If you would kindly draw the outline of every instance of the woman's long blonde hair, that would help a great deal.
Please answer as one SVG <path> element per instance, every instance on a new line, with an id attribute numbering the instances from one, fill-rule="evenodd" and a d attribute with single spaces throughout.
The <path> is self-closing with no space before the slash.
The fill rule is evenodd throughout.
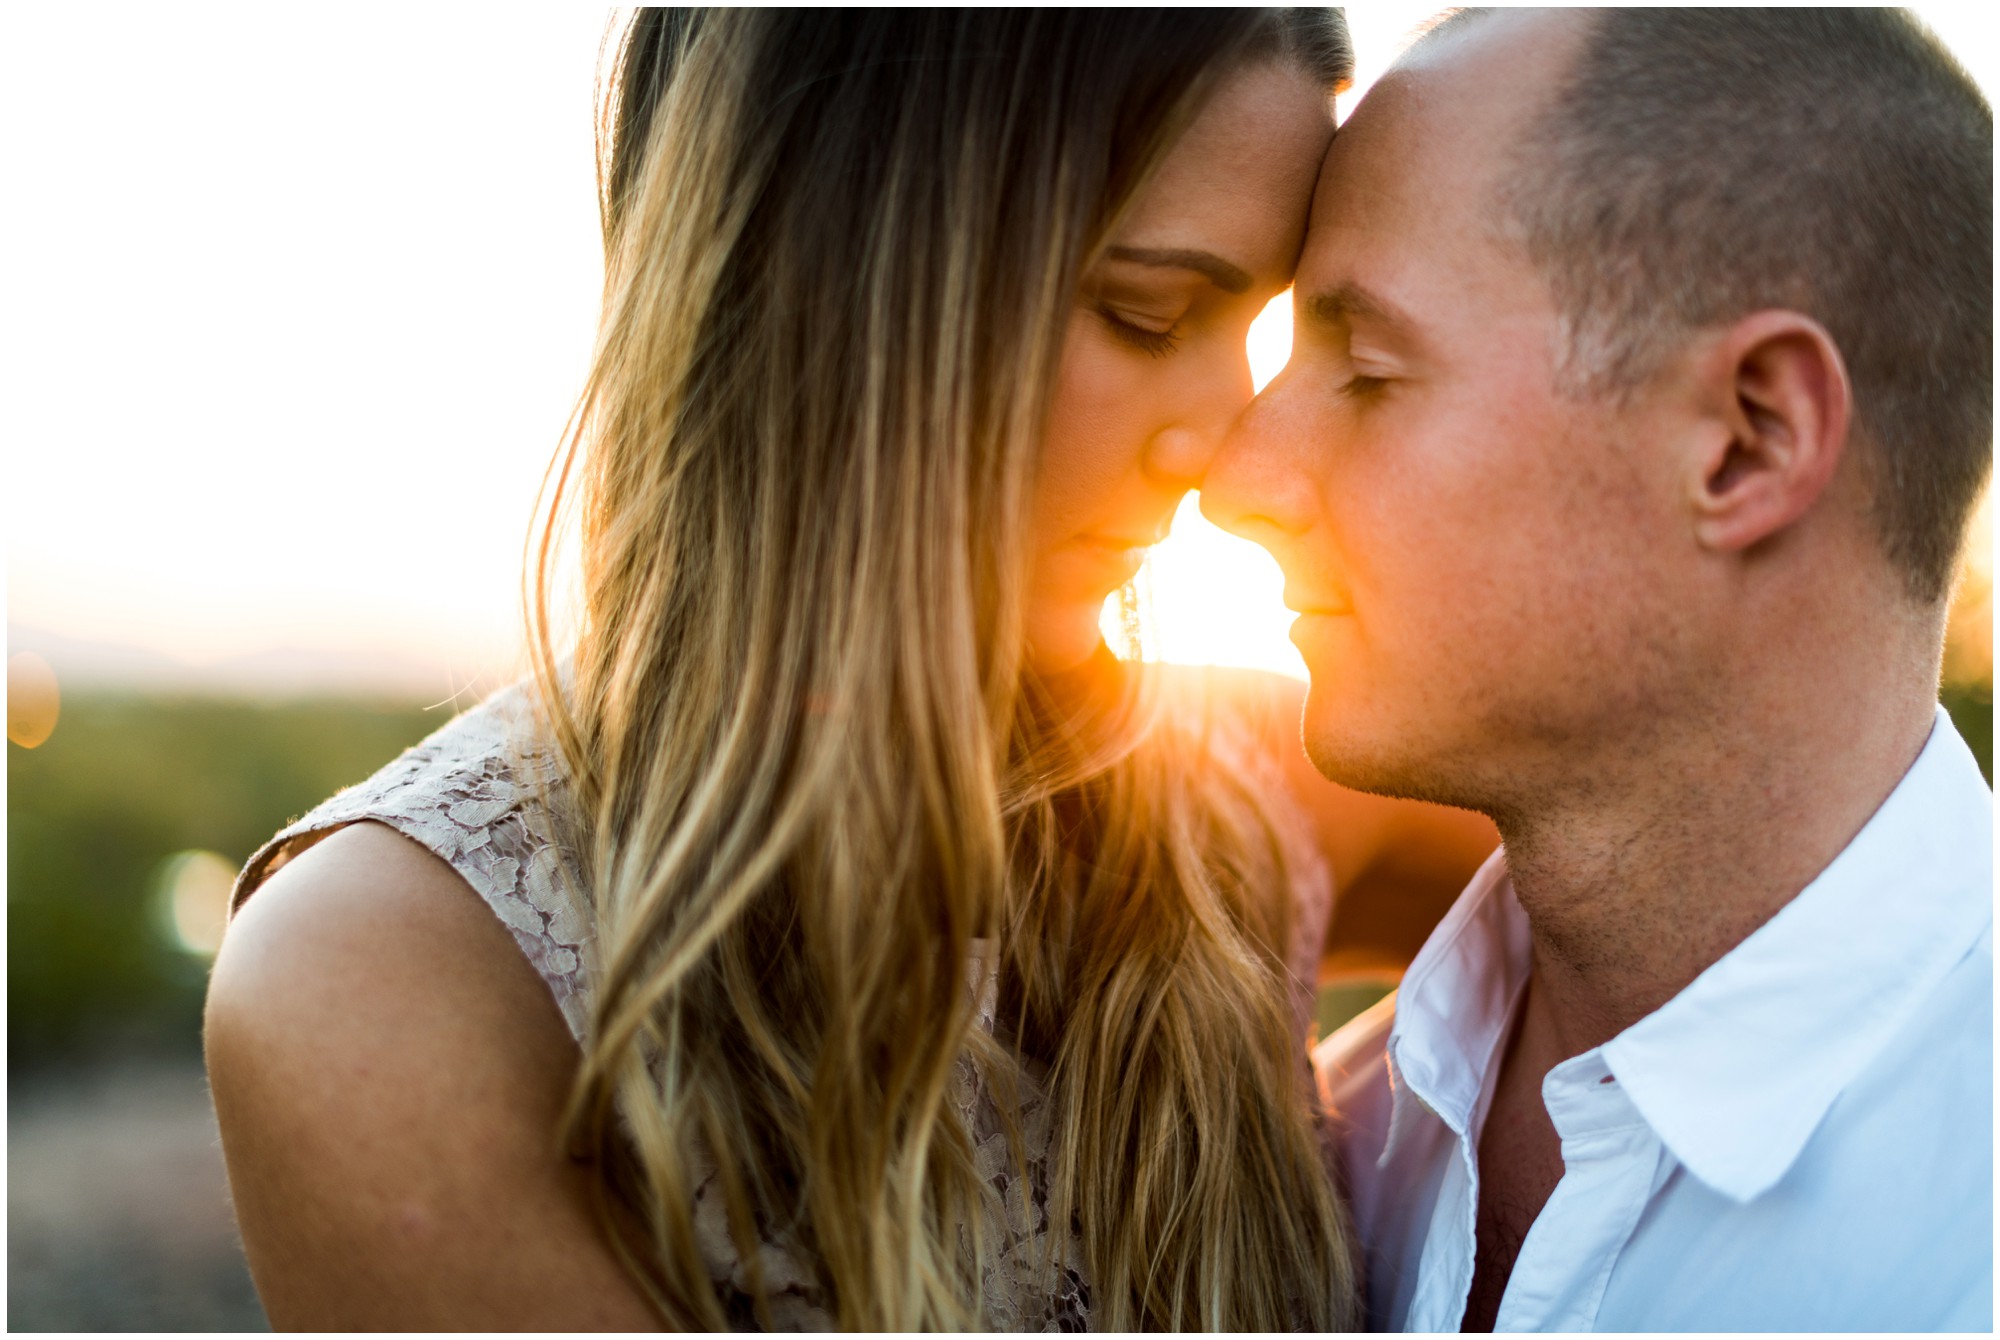
<path id="1" fill-rule="evenodd" d="M 951 1094 L 955 1076 L 974 1063 L 1005 1117 L 1031 1063 L 1047 1064 L 1049 1222 L 1078 1231 L 1096 1327 L 1338 1328 L 1355 1320 L 1353 1266 L 1312 1123 L 1283 948 L 1289 926 L 1282 844 L 1196 719 L 1068 693 L 1023 670 L 1027 511 L 1047 405 L 1081 276 L 1120 214 L 1222 75 L 1256 59 L 1289 59 L 1330 86 L 1347 72 L 1337 11 L 727 11 L 640 11 L 619 47 L 600 143 L 608 278 L 599 343 L 570 443 L 553 471 L 532 591 L 537 677 L 569 769 L 605 974 L 572 1108 L 571 1136 L 641 1214 L 648 1239 L 628 1262 L 671 1319 L 713 1327 L 764 1320 L 759 1238 L 798 1244 L 842 1327 L 893 1329 L 981 1326 L 992 1197 Z M 711 1285 L 693 1224 L 696 1183 L 711 1167 L 756 1313 L 731 1316 Z M 572 671 L 562 671 L 549 619 L 553 555 L 573 513 L 583 582 Z M 975 948 L 997 969 L 1000 1044 L 975 1022 Z"/>

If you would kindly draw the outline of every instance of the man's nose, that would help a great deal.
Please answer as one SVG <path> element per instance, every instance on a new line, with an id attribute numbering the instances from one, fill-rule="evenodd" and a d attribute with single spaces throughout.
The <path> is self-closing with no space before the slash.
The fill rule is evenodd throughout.
<path id="1" fill-rule="evenodd" d="M 1241 414 L 1215 454 L 1199 487 L 1202 514 L 1217 526 L 1270 548 L 1287 537 L 1304 533 L 1312 523 L 1315 496 L 1310 478 L 1301 470 L 1287 422 L 1288 378 L 1283 372 Z"/>

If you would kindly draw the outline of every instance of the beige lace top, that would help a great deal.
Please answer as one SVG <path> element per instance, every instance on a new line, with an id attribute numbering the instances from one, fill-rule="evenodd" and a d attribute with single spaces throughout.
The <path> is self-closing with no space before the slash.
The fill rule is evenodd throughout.
<path id="1" fill-rule="evenodd" d="M 522 683 L 502 691 L 448 723 L 370 778 L 341 792 L 281 831 L 253 855 L 237 879 L 232 909 L 295 854 L 338 828 L 366 819 L 386 824 L 446 861 L 501 920 L 548 988 L 574 1037 L 585 1038 L 598 969 L 588 900 L 574 861 L 563 848 L 550 807 L 561 804 L 564 788 L 559 758 L 537 727 L 531 688 Z M 1023 1184 L 1010 1157 L 1002 1118 L 969 1063 L 962 1064 L 952 1097 L 975 1143 L 980 1169 L 994 1189 L 988 1240 L 1002 1244 L 984 1270 L 989 1326 L 997 1330 L 1090 1330 L 1088 1289 L 1073 1226 L 1050 1244 L 1044 1166 L 1050 1143 L 1047 1115 L 1032 1087 L 1021 1098 L 1028 1180 Z M 1290 955 L 1303 1025 L 1331 904 L 1331 879 L 1309 840 L 1292 842 L 1298 906 Z M 774 1320 L 781 1329 L 832 1329 L 833 1319 L 809 1261 L 783 1241 L 768 1241 L 758 1257 Z M 731 1237 L 712 1175 L 698 1183 L 695 1223 L 711 1277 L 733 1323 L 756 1327 L 747 1272 Z M 1284 810 L 1285 827 L 1308 837 L 1275 775 L 1266 793 Z M 981 984 L 981 1026 L 992 1025 L 991 980 Z"/>

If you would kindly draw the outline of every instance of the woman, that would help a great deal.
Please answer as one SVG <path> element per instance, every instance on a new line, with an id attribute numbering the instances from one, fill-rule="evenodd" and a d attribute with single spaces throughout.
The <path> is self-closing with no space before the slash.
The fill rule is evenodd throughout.
<path id="1" fill-rule="evenodd" d="M 1326 787 L 1298 759 L 1291 701 L 1258 677 L 1143 672 L 1109 658 L 1096 623 L 1248 397 L 1247 324 L 1288 281 L 1349 51 L 1334 11 L 719 13 L 640 13 L 622 47 L 603 157 L 608 276 L 600 343 L 544 541 L 537 607 L 566 502 L 580 500 L 581 619 L 561 649 L 542 623 L 535 685 L 502 695 L 282 834 L 247 867 L 210 996 L 209 1063 L 246 1249 L 274 1323 L 309 1326 L 1345 1327 L 1357 1313 L 1342 1210 L 1322 1167 L 1303 1057 L 1304 1005 L 1328 912 L 1326 871 L 1373 861 L 1386 812 Z"/>

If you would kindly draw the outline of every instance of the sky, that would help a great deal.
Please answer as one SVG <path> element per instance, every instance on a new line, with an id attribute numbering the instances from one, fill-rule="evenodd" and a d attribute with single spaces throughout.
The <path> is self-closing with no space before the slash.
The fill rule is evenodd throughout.
<path id="1" fill-rule="evenodd" d="M 0 21 L 0 109 L 17 131 L 0 150 L 10 189 L 9 243 L 0 262 L 8 650 L 44 649 L 61 672 L 88 664 L 236 682 L 325 679 L 447 695 L 510 675 L 518 654 L 519 573 L 535 495 L 588 364 L 601 276 L 591 149 L 593 84 L 606 12 L 580 7 L 443 8 L 151 7 L 111 11 L 18 6 Z M 1154 654 L 1177 660 L 1260 664 L 1301 674 L 1274 564 L 1261 551 L 1209 528 L 1189 502 L 1150 565 Z M 1361 70 L 1348 110 L 1429 6 L 1350 6 Z M 1989 90 L 1994 43 L 1975 8 L 1919 8 Z M 1251 354 L 1262 382 L 1283 363 L 1289 312 L 1270 312 Z"/>

